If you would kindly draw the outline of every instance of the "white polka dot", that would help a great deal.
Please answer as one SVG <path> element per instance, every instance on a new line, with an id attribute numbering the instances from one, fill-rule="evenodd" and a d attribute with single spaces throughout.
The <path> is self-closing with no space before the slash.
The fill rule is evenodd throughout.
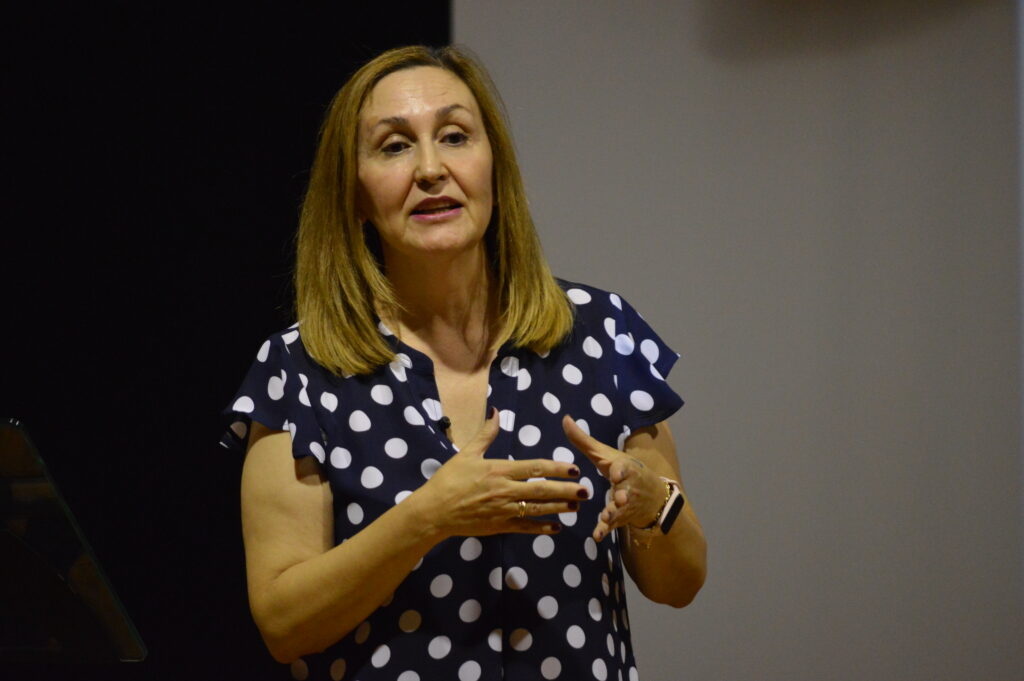
<path id="1" fill-rule="evenodd" d="M 609 656 L 614 657 L 614 642 L 612 634 L 608 632 L 606 639 L 606 643 L 608 651 Z"/>
<path id="2" fill-rule="evenodd" d="M 422 475 L 429 480 L 435 472 L 441 467 L 441 463 L 438 460 L 431 458 L 422 461 L 420 468 Z"/>
<path id="3" fill-rule="evenodd" d="M 262 363 L 266 361 L 268 357 L 271 346 L 271 342 L 267 339 L 261 346 L 257 354 L 257 360 Z"/>
<path id="4" fill-rule="evenodd" d="M 526 425 L 521 428 L 518 433 L 519 441 L 525 446 L 534 446 L 540 441 L 541 433 L 538 427 L 531 425 Z"/>
<path id="5" fill-rule="evenodd" d="M 374 667 L 379 668 L 387 664 L 390 659 L 391 653 L 390 649 L 387 645 L 383 644 L 376 648 L 371 657 L 371 663 Z"/>
<path id="6" fill-rule="evenodd" d="M 408 633 L 414 632 L 420 627 L 422 620 L 420 613 L 415 610 L 411 609 L 403 612 L 399 618 L 399 626 L 402 631 Z"/>
<path id="7" fill-rule="evenodd" d="M 243 396 L 238 398 L 232 407 L 232 410 L 242 413 L 250 413 L 254 411 L 255 406 L 253 400 L 247 396 Z"/>
<path id="8" fill-rule="evenodd" d="M 602 416 L 608 416 L 612 414 L 613 408 L 609 399 L 603 393 L 597 393 L 591 400 L 591 407 L 593 411 Z"/>
<path id="9" fill-rule="evenodd" d="M 302 387 L 299 393 L 298 398 L 299 402 L 305 406 L 310 407 L 312 406 L 307 391 L 308 379 L 300 372 L 299 377 L 302 383 Z"/>
<path id="10" fill-rule="evenodd" d="M 602 614 L 602 607 L 600 602 L 595 598 L 591 598 L 588 603 L 588 612 L 591 618 L 596 621 L 600 621 Z"/>
<path id="11" fill-rule="evenodd" d="M 641 354 L 651 363 L 654 364 L 658 360 L 660 352 L 657 343 L 650 339 L 647 339 L 641 342 L 640 347 Z"/>
<path id="12" fill-rule="evenodd" d="M 564 581 L 569 587 L 574 588 L 580 585 L 581 581 L 582 581 L 581 572 L 577 566 L 571 563 L 563 568 L 562 576 Z"/>
<path id="13" fill-rule="evenodd" d="M 509 432 L 514 429 L 515 417 L 515 413 L 506 409 L 499 412 L 499 424 L 502 429 Z"/>
<path id="14" fill-rule="evenodd" d="M 525 368 L 518 370 L 517 377 L 517 391 L 524 391 L 528 389 L 533 381 L 531 375 Z"/>
<path id="15" fill-rule="evenodd" d="M 585 354 L 594 358 L 600 358 L 603 354 L 602 348 L 599 342 L 589 335 L 583 342 L 582 347 Z"/>
<path id="16" fill-rule="evenodd" d="M 584 432 L 590 436 L 590 429 L 589 425 L 587 421 L 583 419 L 577 419 L 576 422 L 577 426 Z"/>
<path id="17" fill-rule="evenodd" d="M 446 636 L 440 635 L 433 638 L 428 645 L 428 652 L 431 657 L 435 659 L 441 659 L 448 655 L 451 649 L 451 640 Z"/>
<path id="18" fill-rule="evenodd" d="M 468 660 L 459 667 L 458 674 L 459 681 L 478 681 L 481 675 L 481 667 L 479 663 L 473 660 Z"/>
<path id="19" fill-rule="evenodd" d="M 482 608 L 480 602 L 474 599 L 468 599 L 459 607 L 459 616 L 462 621 L 467 623 L 471 623 L 477 620 L 480 616 Z"/>
<path id="20" fill-rule="evenodd" d="M 624 641 L 620 641 L 620 655 L 622 662 L 625 662 L 626 656 L 626 648 L 625 643 Z"/>
<path id="21" fill-rule="evenodd" d="M 542 398 L 542 404 L 548 411 L 554 414 L 558 413 L 561 407 L 559 399 L 549 392 L 545 392 Z"/>
<path id="22" fill-rule="evenodd" d="M 607 677 L 607 670 L 606 663 L 601 659 L 599 658 L 594 660 L 592 667 L 592 671 L 594 676 L 597 681 L 606 681 Z"/>
<path id="23" fill-rule="evenodd" d="M 404 382 L 407 380 L 405 368 L 399 360 L 397 359 L 388 364 L 390 369 L 394 375 L 400 382 Z"/>
<path id="24" fill-rule="evenodd" d="M 587 304 L 591 301 L 591 297 L 589 293 L 581 289 L 573 288 L 566 291 L 567 295 L 572 302 L 577 305 Z"/>
<path id="25" fill-rule="evenodd" d="M 616 336 L 616 327 L 615 320 L 609 317 L 604 319 L 604 328 L 606 333 L 609 337 L 614 339 Z"/>
<path id="26" fill-rule="evenodd" d="M 595 542 L 592 537 L 587 537 L 584 542 L 584 549 L 585 553 L 590 560 L 596 560 L 597 556 L 597 546 Z"/>
<path id="27" fill-rule="evenodd" d="M 561 672 L 562 666 L 559 660 L 554 657 L 546 657 L 541 664 L 541 675 L 545 680 L 550 681 L 557 679 Z"/>
<path id="28" fill-rule="evenodd" d="M 510 567 L 506 573 L 505 578 L 505 584 L 511 589 L 516 590 L 520 590 L 524 588 L 528 581 L 528 576 L 525 570 L 520 567 Z"/>
<path id="29" fill-rule="evenodd" d="M 323 407 L 332 413 L 337 409 L 338 403 L 338 398 L 333 393 L 327 392 L 323 392 L 320 398 L 320 402 Z"/>
<path id="30" fill-rule="evenodd" d="M 610 293 L 609 298 L 610 302 L 617 308 L 621 310 L 622 308 L 622 302 L 620 296 L 614 293 Z"/>
<path id="31" fill-rule="evenodd" d="M 407 423 L 415 426 L 420 425 L 424 425 L 425 421 L 422 415 L 415 407 L 407 406 L 403 411 L 403 415 Z"/>
<path id="32" fill-rule="evenodd" d="M 329 673 L 332 681 L 341 681 L 345 674 L 346 670 L 346 661 L 342 658 L 338 658 L 332 662 L 329 669 Z"/>
<path id="33" fill-rule="evenodd" d="M 554 548 L 554 540 L 549 535 L 538 535 L 533 541 L 532 546 L 534 553 L 541 558 L 546 558 L 553 554 Z"/>
<path id="34" fill-rule="evenodd" d="M 502 648 L 502 640 L 503 634 L 502 629 L 496 628 L 489 633 L 487 641 L 490 648 L 496 652 L 501 652 Z"/>
<path id="35" fill-rule="evenodd" d="M 362 522 L 364 518 L 364 513 L 362 508 L 357 502 L 350 502 L 346 508 L 346 513 L 349 520 L 352 524 L 358 524 Z"/>
<path id="36" fill-rule="evenodd" d="M 610 587 L 608 574 L 602 574 L 602 589 L 605 595 L 608 596 L 610 592 Z"/>
<path id="37" fill-rule="evenodd" d="M 378 468 L 372 466 L 368 466 L 363 471 L 361 475 L 360 481 L 364 488 L 369 489 L 374 489 L 382 484 L 383 480 L 383 476 L 381 472 Z"/>
<path id="38" fill-rule="evenodd" d="M 322 445 L 318 442 L 314 441 L 309 443 L 309 448 L 311 452 L 314 456 L 320 463 L 324 463 L 326 456 L 325 450 L 324 450 Z"/>
<path id="39" fill-rule="evenodd" d="M 356 629 L 354 637 L 356 643 L 361 644 L 365 642 L 368 638 L 371 630 L 371 625 L 368 621 L 364 621 Z"/>
<path id="40" fill-rule="evenodd" d="M 408 446 L 405 440 L 401 438 L 396 437 L 394 438 L 390 438 L 385 444 L 385 451 L 388 456 L 396 459 L 404 457 L 408 451 Z"/>
<path id="41" fill-rule="evenodd" d="M 665 379 L 655 366 L 652 364 L 650 367 L 650 371 L 653 376 L 660 381 L 664 381 Z"/>
<path id="42" fill-rule="evenodd" d="M 286 345 L 293 343 L 297 339 L 299 335 L 299 331 L 291 331 L 282 335 L 282 339 Z"/>
<path id="43" fill-rule="evenodd" d="M 617 611 L 613 609 L 612 612 L 612 620 L 613 630 L 617 632 L 618 628 L 617 613 Z"/>
<path id="44" fill-rule="evenodd" d="M 418 673 L 411 670 L 407 670 L 401 674 L 397 677 L 397 681 L 420 681 L 420 677 Z"/>
<path id="45" fill-rule="evenodd" d="M 490 572 L 488 576 L 488 580 L 491 587 L 496 590 L 502 590 L 502 586 L 501 567 L 495 567 Z"/>
<path id="46" fill-rule="evenodd" d="M 352 458 L 350 453 L 347 449 L 340 447 L 334 447 L 331 452 L 330 459 L 331 464 L 336 468 L 343 469 L 348 467 L 351 463 Z"/>
<path id="47" fill-rule="evenodd" d="M 297 426 L 293 423 L 289 423 L 286 419 L 284 427 L 289 431 L 291 435 L 291 439 L 294 441 L 296 437 L 297 431 Z"/>
<path id="48" fill-rule="evenodd" d="M 552 455 L 553 460 L 565 463 L 574 463 L 574 454 L 569 448 L 559 446 L 555 449 Z"/>
<path id="49" fill-rule="evenodd" d="M 528 650 L 532 645 L 532 635 L 526 628 L 519 628 L 512 631 L 509 641 L 511 646 L 514 650 L 522 652 Z"/>
<path id="50" fill-rule="evenodd" d="M 575 525 L 577 521 L 577 514 L 574 512 L 567 512 L 558 514 L 559 521 L 566 527 L 571 527 Z"/>
<path id="51" fill-rule="evenodd" d="M 431 398 L 427 398 L 422 401 L 422 405 L 425 412 L 430 420 L 435 421 L 439 420 L 442 416 L 442 409 L 441 404 L 438 400 Z"/>
<path id="52" fill-rule="evenodd" d="M 653 408 L 654 404 L 653 397 L 645 391 L 641 390 L 634 390 L 630 395 L 630 401 L 635 408 L 641 411 L 648 411 Z"/>
<path id="53" fill-rule="evenodd" d="M 370 420 L 366 413 L 360 410 L 354 410 L 349 417 L 349 426 L 353 431 L 362 432 L 369 430 L 371 426 Z"/>
<path id="54" fill-rule="evenodd" d="M 303 681 L 308 678 L 309 671 L 306 662 L 300 658 L 291 663 L 290 668 L 292 678 L 298 681 Z"/>
<path id="55" fill-rule="evenodd" d="M 608 566 L 609 571 L 613 571 L 614 567 L 614 560 L 612 552 L 610 548 L 607 552 Z"/>
<path id="56" fill-rule="evenodd" d="M 571 364 L 566 364 L 562 371 L 563 379 L 569 383 L 575 385 L 579 385 L 582 381 L 582 373 L 578 368 Z"/>
<path id="57" fill-rule="evenodd" d="M 582 648 L 585 643 L 586 638 L 583 629 L 577 625 L 572 625 L 567 629 L 566 637 L 569 644 L 574 648 Z"/>
<path id="58" fill-rule="evenodd" d="M 448 595 L 452 589 L 453 583 L 452 578 L 446 574 L 440 574 L 431 581 L 430 587 L 430 591 L 433 596 L 437 598 L 442 598 Z"/>
<path id="59" fill-rule="evenodd" d="M 469 561 L 475 560 L 477 558 L 481 555 L 483 549 L 481 541 L 474 537 L 469 537 L 463 541 L 460 547 L 460 555 L 464 560 Z"/>
<path id="60" fill-rule="evenodd" d="M 537 611 L 540 616 L 545 619 L 552 619 L 557 615 L 559 607 L 556 599 L 551 596 L 544 596 L 538 602 L 537 607 Z"/>
<path id="61" fill-rule="evenodd" d="M 409 490 L 403 490 L 395 495 L 395 503 L 396 505 L 400 503 L 410 495 L 413 493 Z"/>
<path id="62" fill-rule="evenodd" d="M 282 369 L 280 377 L 272 376 L 268 381 L 267 389 L 268 395 L 271 399 L 276 401 L 281 399 L 284 394 L 284 388 L 287 378 L 286 372 Z"/>
<path id="63" fill-rule="evenodd" d="M 587 499 L 593 499 L 595 493 L 593 484 L 588 477 L 583 477 L 579 479 L 579 484 L 587 489 L 588 495 Z"/>
<path id="64" fill-rule="evenodd" d="M 629 355 L 634 351 L 635 345 L 634 341 L 631 335 L 624 334 L 620 334 L 615 337 L 615 348 L 618 353 L 622 355 Z"/>
<path id="65" fill-rule="evenodd" d="M 633 666 L 631 666 L 628 673 L 629 675 L 629 681 L 639 681 L 637 669 Z"/>
<path id="66" fill-rule="evenodd" d="M 510 377 L 516 377 L 519 370 L 519 361 L 517 357 L 509 356 L 502 359 L 500 366 L 502 373 Z"/>
<path id="67" fill-rule="evenodd" d="M 390 336 L 394 335 L 390 328 L 382 321 L 378 322 L 378 328 L 381 334 L 385 336 Z"/>
<path id="68" fill-rule="evenodd" d="M 392 404 L 393 398 L 393 392 L 389 386 L 381 384 L 374 386 L 371 390 L 371 397 L 376 404 L 387 405 Z"/>

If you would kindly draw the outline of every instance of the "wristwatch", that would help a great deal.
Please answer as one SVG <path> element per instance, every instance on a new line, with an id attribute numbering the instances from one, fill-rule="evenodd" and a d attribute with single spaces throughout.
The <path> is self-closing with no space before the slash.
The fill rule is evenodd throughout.
<path id="1" fill-rule="evenodd" d="M 666 485 L 666 497 L 662 507 L 656 520 L 646 527 L 641 529 L 652 529 L 656 526 L 660 528 L 663 535 L 668 533 L 685 504 L 685 500 L 676 481 L 662 477 Z"/>

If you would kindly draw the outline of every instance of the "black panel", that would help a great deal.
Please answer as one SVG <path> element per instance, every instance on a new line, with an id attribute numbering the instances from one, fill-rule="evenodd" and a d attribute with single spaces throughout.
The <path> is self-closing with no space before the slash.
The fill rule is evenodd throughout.
<path id="1" fill-rule="evenodd" d="M 149 649 L 148 659 L 128 668 L 0 670 L 0 678 L 252 679 L 288 677 L 263 648 L 247 611 L 238 509 L 239 461 L 216 446 L 220 412 L 265 335 L 289 323 L 291 239 L 322 113 L 333 93 L 358 64 L 387 47 L 417 42 L 438 45 L 449 42 L 449 3 L 427 1 L 414 4 L 324 3 L 316 11 L 291 3 L 38 3 L 5 10 L 2 22 L 5 189 L 1 242 L 0 414 L 24 420 Z"/>

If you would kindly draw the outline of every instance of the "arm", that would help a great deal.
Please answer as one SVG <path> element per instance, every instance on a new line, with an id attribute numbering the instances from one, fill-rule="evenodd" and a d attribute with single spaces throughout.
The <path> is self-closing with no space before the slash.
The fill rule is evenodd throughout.
<path id="1" fill-rule="evenodd" d="M 654 601 L 680 607 L 688 606 L 703 585 L 706 574 L 706 543 L 700 523 L 682 485 L 673 439 L 666 422 L 637 430 L 626 441 L 625 452 L 619 452 L 585 433 L 567 416 L 562 423 L 570 441 L 594 462 L 612 485 L 611 500 L 602 512 L 593 536 L 599 542 L 617 528 L 626 527 L 621 544 L 625 567 L 643 594 Z M 655 520 L 664 501 L 665 487 L 662 476 L 678 481 L 687 503 L 667 535 L 656 528 L 648 531 L 639 530 Z"/>
<path id="2" fill-rule="evenodd" d="M 250 605 L 256 623 L 275 660 L 289 662 L 304 654 L 325 649 L 351 631 L 377 608 L 399 585 L 428 550 L 447 537 L 492 534 L 501 532 L 554 533 L 560 529 L 551 523 L 519 517 L 519 499 L 531 499 L 526 515 L 533 516 L 576 511 L 577 493 L 584 488 L 576 483 L 526 479 L 541 477 L 578 477 L 579 471 L 568 464 L 546 460 L 515 462 L 482 457 L 498 433 L 498 419 L 491 416 L 475 439 L 440 468 L 429 481 L 342 544 L 333 547 L 333 502 L 328 484 L 311 458 L 293 459 L 289 433 L 271 431 L 254 422 L 242 478 L 242 515 Z"/>

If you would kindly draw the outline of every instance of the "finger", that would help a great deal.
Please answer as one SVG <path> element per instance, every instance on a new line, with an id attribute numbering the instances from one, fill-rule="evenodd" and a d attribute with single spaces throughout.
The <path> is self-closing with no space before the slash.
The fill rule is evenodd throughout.
<path id="1" fill-rule="evenodd" d="M 561 531 L 563 525 L 556 521 L 544 520 L 546 521 L 537 520 L 512 518 L 508 524 L 508 532 L 528 534 L 555 534 Z"/>
<path id="2" fill-rule="evenodd" d="M 496 408 L 492 407 L 488 415 L 483 424 L 471 441 L 468 443 L 462 451 L 482 456 L 494 441 L 499 433 L 499 421 Z"/>
<path id="3" fill-rule="evenodd" d="M 614 484 L 618 484 L 635 474 L 635 466 L 629 458 L 625 457 L 620 457 L 612 462 L 609 468 L 607 479 Z"/>
<path id="4" fill-rule="evenodd" d="M 570 501 L 558 501 L 556 502 L 533 500 L 526 501 L 524 517 L 532 517 L 577 512 L 579 507 L 579 502 L 574 500 Z M 518 520 L 520 506 L 517 501 L 515 504 L 510 505 L 511 510 L 510 514 Z"/>
<path id="5" fill-rule="evenodd" d="M 510 478 L 516 480 L 526 480 L 530 478 L 577 478 L 581 475 L 579 468 L 573 464 L 545 459 L 532 459 L 520 461 L 509 461 L 504 473 Z"/>
<path id="6" fill-rule="evenodd" d="M 514 482 L 511 494 L 514 499 L 520 499 L 544 501 L 579 501 L 589 499 L 590 493 L 586 487 L 578 484 L 544 480 L 536 480 L 525 482 Z"/>
<path id="7" fill-rule="evenodd" d="M 589 435 L 579 427 L 569 414 L 565 414 L 562 423 L 564 432 L 572 445 L 586 456 L 597 466 L 603 475 L 607 476 L 607 470 L 611 464 L 621 453 L 605 445 Z"/>

